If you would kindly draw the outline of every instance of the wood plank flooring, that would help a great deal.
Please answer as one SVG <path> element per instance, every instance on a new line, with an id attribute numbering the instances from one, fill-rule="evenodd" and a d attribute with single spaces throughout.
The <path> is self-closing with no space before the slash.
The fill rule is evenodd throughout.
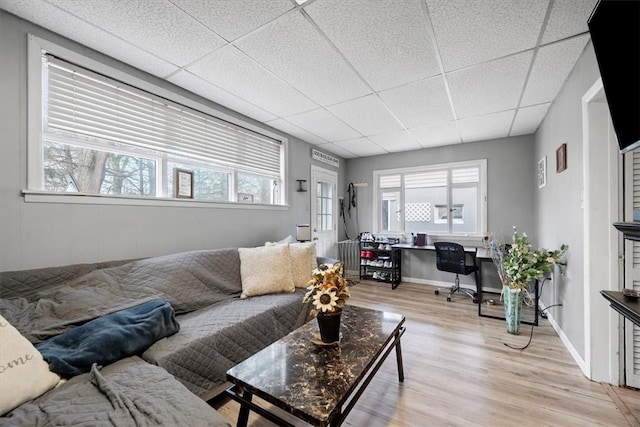
<path id="1" fill-rule="evenodd" d="M 343 426 L 572 426 L 640 426 L 640 391 L 593 382 L 585 378 L 547 320 L 541 319 L 541 325 L 534 328 L 533 342 L 523 351 L 508 348 L 505 343 L 521 348 L 527 343 L 531 326 L 522 325 L 520 336 L 508 335 L 503 321 L 479 317 L 476 306 L 466 295 L 454 296 L 452 303 L 446 301 L 446 294 L 434 295 L 434 286 L 404 283 L 392 291 L 390 285 L 363 281 L 352 287 L 352 295 L 349 304 L 403 314 L 406 318 L 406 332 L 402 339 L 405 379 L 403 385 L 398 382 L 395 358 L 391 355 L 358 401 Z M 235 426 L 240 405 L 223 397 L 213 405 Z M 270 422 L 252 413 L 248 424 L 255 427 L 272 426 Z M 293 418 L 286 418 L 296 425 L 307 425 Z"/>

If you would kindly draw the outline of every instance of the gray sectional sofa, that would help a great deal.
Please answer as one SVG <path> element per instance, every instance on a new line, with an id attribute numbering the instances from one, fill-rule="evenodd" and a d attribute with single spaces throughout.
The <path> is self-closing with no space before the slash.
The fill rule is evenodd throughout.
<path id="1" fill-rule="evenodd" d="M 226 370 L 287 334 L 307 320 L 308 309 L 302 304 L 303 288 L 291 293 L 276 293 L 241 299 L 242 285 L 238 248 L 194 251 L 130 261 L 74 265 L 62 267 L 0 273 L 0 314 L 36 346 L 88 324 L 93 320 L 158 298 L 170 303 L 180 328 L 178 332 L 157 341 L 140 354 L 131 355 L 102 368 L 94 365 L 90 371 L 74 377 L 34 400 L 24 403 L 0 418 L 0 425 L 78 425 L 84 423 L 94 425 L 228 425 L 225 419 L 204 402 L 225 389 Z M 318 258 L 318 263 L 330 263 L 336 260 Z"/>

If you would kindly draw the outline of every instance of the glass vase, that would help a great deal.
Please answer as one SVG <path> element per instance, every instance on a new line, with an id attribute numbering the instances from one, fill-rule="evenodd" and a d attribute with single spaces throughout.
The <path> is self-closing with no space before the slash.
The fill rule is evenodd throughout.
<path id="1" fill-rule="evenodd" d="M 516 289 L 505 286 L 503 286 L 503 299 L 507 333 L 519 335 L 520 331 L 520 323 L 525 291 L 521 289 Z"/>

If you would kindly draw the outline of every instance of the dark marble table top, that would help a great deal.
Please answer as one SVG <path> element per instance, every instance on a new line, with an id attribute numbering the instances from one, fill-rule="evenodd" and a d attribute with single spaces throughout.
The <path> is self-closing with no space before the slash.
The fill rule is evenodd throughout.
<path id="1" fill-rule="evenodd" d="M 239 385 L 255 395 L 314 425 L 326 425 L 340 409 L 380 355 L 400 329 L 405 320 L 405 316 L 348 305 L 343 308 L 341 323 L 341 340 L 338 347 L 322 347 L 311 342 L 318 332 L 317 320 L 313 319 L 293 332 L 234 367 L 227 372 L 227 380 Z"/>

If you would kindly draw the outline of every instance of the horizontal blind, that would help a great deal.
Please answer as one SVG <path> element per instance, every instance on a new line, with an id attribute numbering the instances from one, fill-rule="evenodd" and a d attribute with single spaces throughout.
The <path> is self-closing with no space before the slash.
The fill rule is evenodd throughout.
<path id="1" fill-rule="evenodd" d="M 93 140 L 111 141 L 143 148 L 206 161 L 219 165 L 276 177 L 280 176 L 282 142 L 225 121 L 66 62 L 47 54 L 44 55 L 46 79 L 44 102 L 45 120 L 45 133 L 63 133 Z"/>
<path id="2" fill-rule="evenodd" d="M 385 176 L 380 176 L 379 181 L 380 179 L 380 188 L 399 188 L 401 185 L 401 175 L 389 175 Z"/>
<path id="3" fill-rule="evenodd" d="M 405 188 L 409 189 L 414 188 L 442 187 L 447 185 L 447 175 L 448 173 L 445 169 L 440 171 L 435 171 L 411 174 L 405 175 Z"/>
<path id="4" fill-rule="evenodd" d="M 452 170 L 452 184 L 471 183 L 475 183 L 480 181 L 480 172 L 478 167 L 469 168 L 455 169 Z"/>

